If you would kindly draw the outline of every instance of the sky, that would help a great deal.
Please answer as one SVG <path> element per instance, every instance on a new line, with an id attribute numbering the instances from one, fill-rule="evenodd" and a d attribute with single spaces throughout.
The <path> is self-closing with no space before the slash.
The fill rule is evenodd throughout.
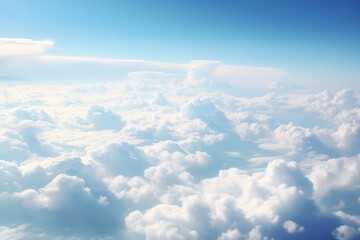
<path id="1" fill-rule="evenodd" d="M 213 1 L 164 1 L 20 0 L 0 1 L 0 240 L 89 240 L 129 239 L 134 240 L 281 240 L 295 239 L 358 240 L 360 236 L 360 91 L 359 85 L 360 41 L 360 3 L 356 1 L 289 1 Z"/>
<path id="2" fill-rule="evenodd" d="M 358 42 L 360 41 L 360 17 L 358 13 L 360 5 L 357 1 L 237 1 L 94 1 L 48 1 L 44 0 L 26 1 L 1 1 L 0 18 L 0 35 L 5 38 L 26 38 L 36 40 L 50 39 L 56 43 L 48 50 L 48 54 L 57 55 L 146 60 L 179 63 L 195 60 L 213 60 L 235 65 L 280 68 L 289 73 L 286 79 L 289 83 L 308 85 L 319 88 L 327 84 L 329 88 L 358 87 L 359 78 L 360 50 Z M 342 86 L 338 86 L 340 78 Z"/>

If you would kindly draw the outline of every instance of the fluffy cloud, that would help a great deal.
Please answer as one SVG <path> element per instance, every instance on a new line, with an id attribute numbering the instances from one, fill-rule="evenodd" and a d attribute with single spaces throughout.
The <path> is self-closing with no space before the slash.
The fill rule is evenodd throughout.
<path id="1" fill-rule="evenodd" d="M 264 172 L 251 174 L 235 168 L 220 171 L 218 177 L 206 179 L 195 187 L 198 191 L 183 197 L 179 204 L 159 204 L 143 213 L 139 211 L 132 212 L 126 218 L 126 224 L 133 231 L 145 235 L 147 239 L 170 239 L 171 233 L 176 233 L 179 239 L 185 238 L 206 239 L 216 236 L 220 239 L 263 239 L 263 237 L 272 237 L 281 239 L 281 232 L 275 232 L 271 230 L 281 225 L 288 234 L 296 233 L 301 235 L 307 227 L 311 230 L 306 236 L 302 234 L 303 238 L 321 234 L 330 236 L 333 224 L 331 218 L 322 217 L 311 199 L 312 184 L 301 172 L 295 163 L 287 163 L 283 161 L 275 161 L 270 163 Z M 314 229 L 311 225 L 310 220 L 317 222 L 326 221 L 330 226 L 326 229 L 318 229 L 319 233 L 314 233 Z M 300 213 L 305 210 L 309 215 L 305 217 Z M 306 226 L 304 227 L 289 219 L 293 219 Z M 237 229 L 228 229 L 230 225 Z"/>
<path id="2" fill-rule="evenodd" d="M 339 227 L 333 232 L 334 237 L 339 240 L 347 240 L 358 239 L 360 235 L 360 228 L 356 228 L 345 225 L 343 225 Z"/>
<path id="3" fill-rule="evenodd" d="M 314 196 L 317 201 L 322 203 L 321 205 L 329 209 L 339 206 L 349 211 L 360 214 L 357 200 L 360 194 L 360 190 L 356 187 L 360 182 L 359 174 L 360 165 L 359 156 L 356 157 L 348 158 L 328 159 L 330 160 L 320 162 L 314 165 L 311 172 L 308 176 L 314 185 Z"/>
<path id="4" fill-rule="evenodd" d="M 305 230 L 304 227 L 300 226 L 294 222 L 290 220 L 286 220 L 288 221 L 285 221 L 283 225 L 284 229 L 286 229 L 288 233 L 293 234 L 291 233 L 301 232 Z"/>
<path id="5" fill-rule="evenodd" d="M 357 92 L 348 89 L 337 91 L 324 91 L 315 93 L 291 91 L 285 92 L 268 92 L 252 96 L 236 86 L 245 85 L 246 79 L 263 84 L 285 74 L 283 70 L 228 66 L 216 61 L 195 61 L 183 64 L 170 64 L 148 61 L 50 56 L 13 56 L 12 59 L 32 59 L 35 67 L 26 71 L 36 71 L 40 63 L 52 69 L 73 66 L 81 68 L 90 64 L 89 72 L 102 68 L 115 70 L 126 69 L 123 81 L 82 84 L 41 85 L 3 84 L 0 90 L 0 212 L 0 238 L 25 239 L 231 239 L 356 239 L 359 235 L 359 131 L 359 104 Z M 38 43 L 44 48 L 28 54 L 41 54 L 49 45 Z"/>
<path id="6" fill-rule="evenodd" d="M 221 234 L 222 235 L 218 237 L 218 240 L 235 240 L 240 239 L 240 238 L 242 234 L 236 229 L 229 229 L 228 231 Z"/>
<path id="7" fill-rule="evenodd" d="M 21 200 L 26 208 L 37 208 L 41 211 L 40 209 L 46 209 L 45 214 L 45 220 L 49 221 L 44 225 L 50 230 L 55 227 L 58 228 L 55 232 L 63 234 L 77 235 L 82 236 L 90 234 L 91 235 L 102 235 L 114 231 L 113 227 L 117 224 L 114 218 L 104 205 L 98 202 L 92 194 L 90 189 L 85 186 L 85 181 L 82 179 L 75 176 L 71 176 L 64 174 L 60 174 L 53 179 L 50 183 L 37 191 L 33 189 L 27 189 L 21 192 L 15 193 L 14 197 Z M 66 231 L 62 231 L 59 229 L 66 229 Z"/>
<path id="8" fill-rule="evenodd" d="M 318 141 L 316 138 L 315 134 L 312 133 L 310 129 L 307 129 L 302 127 L 296 126 L 292 123 L 285 125 L 280 125 L 273 133 L 273 138 L 264 140 L 264 143 L 261 144 L 260 147 L 267 150 L 282 151 L 287 152 L 287 154 L 292 155 L 302 151 L 312 149 L 310 148 L 316 147 Z"/>

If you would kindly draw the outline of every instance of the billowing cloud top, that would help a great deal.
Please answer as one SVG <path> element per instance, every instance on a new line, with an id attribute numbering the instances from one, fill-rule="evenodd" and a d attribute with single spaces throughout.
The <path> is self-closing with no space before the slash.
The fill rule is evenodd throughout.
<path id="1" fill-rule="evenodd" d="M 212 239 L 216 240 L 245 239 L 360 239 L 360 108 L 358 92 L 348 89 L 336 91 L 314 91 L 294 89 L 288 86 L 277 88 L 265 84 L 279 79 L 285 72 L 280 69 L 223 65 L 217 61 L 193 61 L 182 65 L 147 61 L 41 55 L 54 42 L 17 39 L 1 39 L 1 45 L 8 53 L 3 54 L 0 67 L 10 73 L 17 66 L 31 73 L 29 66 L 43 70 L 42 77 L 49 69 L 59 71 L 92 65 L 95 73 L 125 69 L 127 74 L 111 82 L 100 79 L 87 84 L 75 82 L 29 84 L 26 80 L 17 84 L 4 82 L 0 90 L 1 109 L 0 116 L 0 239 Z M 249 88 L 255 89 L 257 84 L 262 90 L 261 94 L 248 93 Z M 23 49 L 11 50 L 15 44 L 23 45 Z"/>

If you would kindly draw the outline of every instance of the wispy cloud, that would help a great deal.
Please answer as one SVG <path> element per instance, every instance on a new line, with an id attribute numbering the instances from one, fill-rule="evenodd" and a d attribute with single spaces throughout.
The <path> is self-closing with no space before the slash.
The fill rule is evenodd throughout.
<path id="1" fill-rule="evenodd" d="M 46 50 L 54 45 L 54 41 L 48 40 L 38 40 L 38 41 L 30 39 L 18 38 L 0 38 L 0 58 L 3 57 L 20 56 L 36 54 L 40 54 L 46 52 Z"/>
<path id="2" fill-rule="evenodd" d="M 224 64 L 219 61 L 199 60 L 182 63 L 174 63 L 134 59 L 104 58 L 100 57 L 80 56 L 71 56 L 51 55 L 46 52 L 50 47 L 54 45 L 54 41 L 47 40 L 37 41 L 30 39 L 2 38 L 0 41 L 0 55 L 3 63 L 0 68 L 8 76 L 18 79 L 22 77 L 34 81 L 42 79 L 53 82 L 59 81 L 58 77 L 61 76 L 61 81 L 75 81 L 74 75 L 78 76 L 78 79 L 85 79 L 93 81 L 110 81 L 131 76 L 133 80 L 134 72 L 157 72 L 157 75 L 162 74 L 172 75 L 180 80 L 184 80 L 187 85 L 192 86 L 207 85 L 210 83 L 226 83 L 231 86 L 238 87 L 268 88 L 270 83 L 276 81 L 288 73 L 279 68 L 269 68 L 250 66 L 228 65 Z"/>
<path id="3" fill-rule="evenodd" d="M 162 62 L 131 59 L 125 59 L 103 58 L 95 57 L 73 56 L 61 56 L 46 55 L 34 58 L 46 62 L 57 62 L 62 63 L 60 62 L 77 63 L 90 63 L 107 64 L 111 64 L 115 66 L 124 67 L 130 67 L 137 66 L 141 67 L 162 68 L 173 68 L 183 70 L 189 69 L 190 64 L 184 63 L 178 63 L 180 64 Z"/>

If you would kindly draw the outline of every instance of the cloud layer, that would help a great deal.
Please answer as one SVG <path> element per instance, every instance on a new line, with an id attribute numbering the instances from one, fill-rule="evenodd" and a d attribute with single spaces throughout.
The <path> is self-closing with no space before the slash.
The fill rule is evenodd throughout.
<path id="1" fill-rule="evenodd" d="M 54 42 L 50 40 L 42 40 L 38 41 L 30 39 L 12 38 L 0 38 L 0 58 L 7 57 L 20 56 L 38 54 L 43 53 L 47 50 L 46 49 L 54 45 Z"/>
<path id="2" fill-rule="evenodd" d="M 7 81 L 15 80 L 29 82 L 50 82 L 54 83 L 85 82 L 112 81 L 124 78 L 127 76 L 141 80 L 148 79 L 159 79 L 159 76 L 165 76 L 164 80 L 169 81 L 182 81 L 186 78 L 187 84 L 193 86 L 206 85 L 210 87 L 227 86 L 254 88 L 261 86 L 266 89 L 275 85 L 281 77 L 287 74 L 284 70 L 277 68 L 271 68 L 251 66 L 227 65 L 217 61 L 200 60 L 183 63 L 171 63 L 145 60 L 108 58 L 81 56 L 64 56 L 47 54 L 55 42 L 50 40 L 38 40 L 14 38 L 0 38 L 0 80 Z"/>
<path id="3" fill-rule="evenodd" d="M 0 91 L 0 212 L 0 239 L 212 239 L 217 240 L 252 239 L 358 239 L 360 235 L 360 107 L 358 92 L 349 89 L 334 91 L 327 90 L 315 92 L 290 90 L 285 93 L 272 88 L 252 97 L 236 83 L 232 88 L 233 81 L 262 83 L 266 77 L 277 78 L 284 73 L 281 69 L 246 68 L 224 65 L 215 61 L 196 61 L 183 65 L 157 65 L 151 62 L 131 62 L 139 67 L 120 80 L 112 82 L 51 84 L 2 84 Z M 53 43 L 20 41 L 15 44 L 37 45 L 31 51 L 23 50 L 22 55 L 40 54 Z M 55 57 L 50 61 L 74 61 L 73 57 L 62 59 Z M 11 52 L 12 56 L 19 56 L 18 52 Z M 2 59 L 10 61 L 9 54 Z M 83 58 L 75 60 L 85 62 Z"/>

